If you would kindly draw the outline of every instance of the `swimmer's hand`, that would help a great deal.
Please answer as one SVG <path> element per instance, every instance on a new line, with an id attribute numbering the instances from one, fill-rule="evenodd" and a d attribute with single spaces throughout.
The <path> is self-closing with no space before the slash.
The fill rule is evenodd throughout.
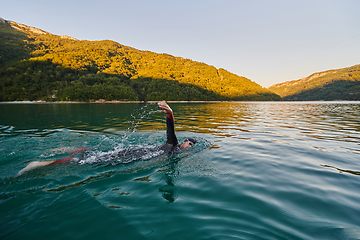
<path id="1" fill-rule="evenodd" d="M 164 99 L 163 101 L 158 103 L 158 106 L 164 110 L 160 111 L 165 114 L 167 114 L 171 116 L 173 116 L 173 112 L 171 108 L 169 106 L 165 101 Z"/>

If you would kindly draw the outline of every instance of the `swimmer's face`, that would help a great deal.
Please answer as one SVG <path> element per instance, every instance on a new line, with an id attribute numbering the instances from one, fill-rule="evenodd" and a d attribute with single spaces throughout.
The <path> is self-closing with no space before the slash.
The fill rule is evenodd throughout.
<path id="1" fill-rule="evenodd" d="M 181 149 L 187 149 L 192 147 L 196 144 L 194 142 L 189 140 L 190 139 L 186 139 L 181 145 Z"/>

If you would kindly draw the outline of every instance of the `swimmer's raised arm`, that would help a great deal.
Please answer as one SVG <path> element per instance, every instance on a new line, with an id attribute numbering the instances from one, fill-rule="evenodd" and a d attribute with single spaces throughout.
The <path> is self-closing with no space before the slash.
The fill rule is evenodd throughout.
<path id="1" fill-rule="evenodd" d="M 158 103 L 158 106 L 164 110 L 160 111 L 165 114 L 167 114 L 167 122 L 166 120 L 167 128 L 167 140 L 166 144 L 167 144 L 172 147 L 177 145 L 178 143 L 177 136 L 176 138 L 175 132 L 174 119 L 173 112 L 169 105 L 164 101 Z"/>
<path id="2" fill-rule="evenodd" d="M 162 148 L 173 147 L 177 146 L 182 149 L 185 149 L 190 148 L 194 146 L 196 142 L 196 139 L 189 137 L 180 145 L 179 146 L 177 138 L 175 134 L 174 117 L 173 112 L 169 105 L 164 101 L 158 103 L 159 107 L 163 109 L 161 112 L 165 114 L 167 114 L 167 123 L 166 121 L 167 127 L 167 140 L 166 144 L 163 145 Z"/>

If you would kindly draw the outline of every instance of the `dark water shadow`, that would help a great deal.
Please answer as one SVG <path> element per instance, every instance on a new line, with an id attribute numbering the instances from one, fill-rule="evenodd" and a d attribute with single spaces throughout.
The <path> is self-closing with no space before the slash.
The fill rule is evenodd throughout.
<path id="1" fill-rule="evenodd" d="M 165 166 L 160 170 L 163 174 L 163 179 L 165 183 L 166 184 L 159 188 L 159 192 L 161 193 L 163 198 L 169 203 L 173 203 L 178 198 L 177 191 L 177 187 L 176 187 L 174 178 L 179 174 L 178 167 L 178 163 L 181 159 L 182 158 L 175 156 L 177 157 L 173 157 L 171 161 Z M 159 169 L 158 172 L 160 171 Z"/>
<path id="2" fill-rule="evenodd" d="M 324 167 L 331 168 L 335 169 L 339 171 L 339 173 L 349 173 L 355 175 L 359 175 L 360 177 L 360 171 L 348 170 L 343 169 L 328 165 L 320 164 L 320 166 Z"/>

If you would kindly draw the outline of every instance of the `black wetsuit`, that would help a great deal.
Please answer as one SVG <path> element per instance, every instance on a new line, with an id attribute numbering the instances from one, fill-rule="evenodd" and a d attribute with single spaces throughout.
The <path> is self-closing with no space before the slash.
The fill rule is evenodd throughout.
<path id="1" fill-rule="evenodd" d="M 100 154 L 96 157 L 97 160 L 93 163 L 110 162 L 113 164 L 124 163 L 128 163 L 139 160 L 148 160 L 152 158 L 164 155 L 172 155 L 180 153 L 181 149 L 175 134 L 174 117 L 169 115 L 168 114 L 166 123 L 167 127 L 167 141 L 162 145 L 157 147 L 151 148 L 133 148 L 123 149 L 119 151 L 116 151 Z M 71 157 L 64 159 L 57 160 L 52 164 L 60 164 L 67 163 L 73 160 L 77 159 L 77 161 L 85 160 L 83 159 L 87 157 L 85 156 L 82 157 L 78 158 Z M 82 152 L 85 153 L 86 151 Z"/>
<path id="2" fill-rule="evenodd" d="M 164 144 L 157 147 L 151 148 L 131 148 L 122 150 L 116 153 L 117 154 L 112 154 L 111 158 L 117 157 L 122 163 L 126 163 L 138 160 L 147 160 L 158 156 L 167 155 L 172 155 L 177 154 L 181 152 L 181 147 L 179 143 L 175 134 L 174 118 L 170 115 L 167 115 L 166 126 L 167 124 L 167 140 Z"/>

